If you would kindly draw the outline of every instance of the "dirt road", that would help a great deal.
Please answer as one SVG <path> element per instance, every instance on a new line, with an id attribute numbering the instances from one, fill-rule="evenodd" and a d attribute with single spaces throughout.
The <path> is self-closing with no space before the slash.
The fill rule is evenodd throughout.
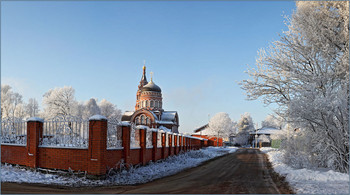
<path id="1" fill-rule="evenodd" d="M 267 159 L 266 155 L 255 149 L 240 149 L 236 152 L 225 156 L 212 161 L 207 162 L 198 167 L 184 171 L 178 174 L 164 178 L 145 184 L 130 186 L 93 187 L 74 188 L 32 184 L 2 183 L 1 189 L 3 193 L 25 193 L 46 194 L 53 193 L 57 194 L 66 193 L 92 193 L 115 194 L 119 193 L 126 194 L 225 194 L 270 194 L 293 193 L 287 183 L 273 171 L 270 164 Z"/>

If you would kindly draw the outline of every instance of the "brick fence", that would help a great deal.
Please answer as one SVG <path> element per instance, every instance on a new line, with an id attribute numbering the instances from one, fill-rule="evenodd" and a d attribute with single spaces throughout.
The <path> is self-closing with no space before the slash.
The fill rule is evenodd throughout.
<path id="1" fill-rule="evenodd" d="M 170 156 L 179 154 L 181 151 L 196 150 L 209 145 L 207 140 L 179 134 L 167 133 L 163 131 L 152 131 L 152 147 L 146 147 L 146 127 L 137 128 L 139 134 L 140 148 L 130 148 L 131 136 L 131 127 L 129 123 L 122 123 L 122 148 L 107 149 L 107 119 L 102 116 L 94 116 L 89 119 L 88 147 L 84 148 L 73 147 L 69 148 L 65 147 L 43 146 L 39 145 L 39 140 L 43 130 L 43 120 L 39 118 L 31 118 L 27 120 L 27 145 L 1 144 L 1 162 L 6 163 L 22 165 L 34 168 L 43 168 L 63 170 L 86 171 L 88 176 L 92 177 L 103 178 L 110 168 L 120 168 L 120 161 L 127 165 L 134 165 L 139 164 L 144 165 L 151 161 L 156 161 L 160 159 L 164 159 Z M 158 134 L 161 134 L 161 148 L 157 142 Z M 168 143 L 166 143 L 165 136 L 168 136 Z"/>

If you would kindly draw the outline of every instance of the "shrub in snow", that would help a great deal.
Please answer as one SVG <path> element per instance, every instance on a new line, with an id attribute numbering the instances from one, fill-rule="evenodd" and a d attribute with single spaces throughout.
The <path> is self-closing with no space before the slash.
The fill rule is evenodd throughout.
<path id="1" fill-rule="evenodd" d="M 283 158 L 284 160 L 283 162 L 294 168 L 308 168 L 317 167 L 319 166 L 316 161 L 315 156 L 316 158 L 316 153 L 312 155 L 312 153 L 310 156 L 310 151 L 314 150 L 313 149 L 311 144 L 309 144 L 311 140 L 310 136 L 304 135 L 303 134 L 296 136 L 292 136 L 288 138 L 283 139 L 281 143 L 281 149 L 285 150 Z"/>

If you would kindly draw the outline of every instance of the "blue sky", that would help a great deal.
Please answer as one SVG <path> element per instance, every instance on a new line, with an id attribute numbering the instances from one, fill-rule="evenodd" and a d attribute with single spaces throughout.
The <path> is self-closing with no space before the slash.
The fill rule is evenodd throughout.
<path id="1" fill-rule="evenodd" d="M 60 1 L 50 2 L 44 1 L 22 2 L 18 1 L 12 2 L 1 2 L 1 83 L 11 85 L 15 91 L 21 93 L 26 101 L 30 98 L 36 98 L 41 103 L 43 94 L 51 88 L 67 86 L 72 86 L 76 91 L 76 100 L 85 101 L 92 97 L 109 100 L 123 110 L 133 110 L 135 105 L 137 86 L 142 74 L 143 60 L 146 60 L 147 73 L 154 72 L 153 81 L 162 88 L 164 110 L 178 110 L 180 123 L 180 132 L 191 132 L 194 128 L 208 123 L 208 115 L 212 116 L 219 112 L 227 112 L 233 120 L 237 121 L 243 112 L 250 112 L 255 122 L 259 122 L 272 112 L 273 106 L 265 107 L 261 101 L 247 101 L 237 82 L 250 77 L 246 74 L 247 64 L 254 67 L 258 49 L 267 47 L 270 42 L 278 39 L 283 30 L 287 29 L 284 23 L 284 15 L 290 15 L 295 8 L 294 1 L 193 1 L 189 2 L 179 1 L 154 1 L 144 2 L 106 1 L 102 2 L 92 1 Z"/>

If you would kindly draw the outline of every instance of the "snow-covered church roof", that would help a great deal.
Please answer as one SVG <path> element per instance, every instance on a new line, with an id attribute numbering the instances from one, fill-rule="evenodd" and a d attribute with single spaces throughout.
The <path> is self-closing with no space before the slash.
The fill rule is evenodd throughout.
<path id="1" fill-rule="evenodd" d="M 177 116 L 177 112 L 175 111 L 163 111 L 160 117 L 160 120 L 157 116 L 153 111 L 147 110 L 147 111 L 153 115 L 156 120 L 156 123 L 166 125 L 170 125 L 177 124 L 178 122 L 176 116 Z M 122 117 L 122 121 L 130 121 L 131 119 L 131 118 L 135 112 L 136 111 L 125 111 Z"/>
<path id="2" fill-rule="evenodd" d="M 164 111 L 161 116 L 161 120 L 164 121 L 173 121 L 177 118 L 176 117 L 177 112 L 175 111 Z"/>
<path id="3" fill-rule="evenodd" d="M 141 91 L 150 91 L 161 92 L 161 88 L 157 85 L 151 80 L 148 84 L 144 85 L 141 89 Z"/>
<path id="4" fill-rule="evenodd" d="M 131 118 L 134 113 L 134 111 L 125 111 L 123 115 L 122 116 L 122 117 L 121 121 L 130 121 Z"/>

